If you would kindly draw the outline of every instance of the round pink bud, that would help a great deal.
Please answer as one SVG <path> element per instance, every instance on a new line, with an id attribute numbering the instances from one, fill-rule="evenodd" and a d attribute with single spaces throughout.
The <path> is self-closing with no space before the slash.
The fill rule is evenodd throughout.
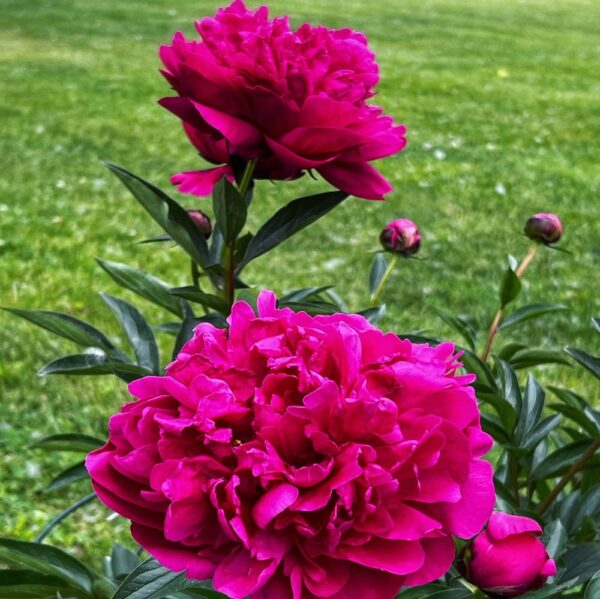
<path id="1" fill-rule="evenodd" d="M 203 212 L 199 210 L 188 210 L 188 215 L 208 240 L 212 232 L 212 226 L 210 218 Z"/>
<path id="2" fill-rule="evenodd" d="M 547 244 L 552 244 L 558 242 L 562 236 L 563 226 L 558 216 L 552 213 L 538 213 L 529 218 L 526 222 L 524 229 L 525 235 L 534 240 Z"/>
<path id="3" fill-rule="evenodd" d="M 421 238 L 419 230 L 416 224 L 412 221 L 408 219 L 400 218 L 389 223 L 383 230 L 380 235 L 380 242 L 384 249 L 389 252 L 402 255 L 406 257 L 411 256 L 417 253 L 420 246 Z"/>
<path id="4" fill-rule="evenodd" d="M 548 578 L 556 574 L 556 563 L 550 558 L 543 543 L 539 538 L 542 532 L 540 525 L 534 519 L 496 512 L 490 517 L 487 527 L 466 547 L 458 563 L 459 570 L 466 579 L 477 586 L 490 596 L 496 598 L 506 598 L 515 597 L 543 586 Z"/>

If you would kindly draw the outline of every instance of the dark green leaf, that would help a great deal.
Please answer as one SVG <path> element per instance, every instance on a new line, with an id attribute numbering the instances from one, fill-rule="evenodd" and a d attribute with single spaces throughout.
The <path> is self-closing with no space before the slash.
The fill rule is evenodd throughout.
<path id="1" fill-rule="evenodd" d="M 457 332 L 466 342 L 470 350 L 474 353 L 476 344 L 476 332 L 475 330 L 466 319 L 457 316 L 453 316 L 450 314 L 438 309 L 435 309 L 436 314 L 447 324 Z"/>
<path id="2" fill-rule="evenodd" d="M 102 298 L 113 312 L 126 334 L 133 350 L 135 354 L 138 365 L 147 369 L 154 374 L 158 375 L 160 371 L 160 367 L 159 352 L 155 337 L 152 329 L 138 310 L 126 301 L 117 298 L 104 293 L 100 293 Z"/>
<path id="3" fill-rule="evenodd" d="M 200 586 L 194 586 L 186 589 L 175 594 L 175 596 L 179 598 L 180 597 L 183 599 L 228 599 L 227 596 L 220 593 L 211 588 L 207 588 Z"/>
<path id="4" fill-rule="evenodd" d="M 488 387 L 493 390 L 497 387 L 495 380 L 488 366 L 473 352 L 466 350 L 464 350 L 461 360 L 466 371 L 475 374 L 479 383 L 483 383 Z"/>
<path id="5" fill-rule="evenodd" d="M 560 558 L 566 545 L 567 537 L 567 530 L 560 519 L 556 519 L 544 528 L 543 541 L 549 555 L 556 561 Z"/>
<path id="6" fill-rule="evenodd" d="M 216 295 L 203 292 L 199 288 L 192 286 L 182 287 L 170 289 L 171 294 L 213 309 L 225 315 L 229 315 L 231 309 L 227 301 Z"/>
<path id="7" fill-rule="evenodd" d="M 500 419 L 490 414 L 481 413 L 481 422 L 483 430 L 489 434 L 498 442 L 506 444 L 510 442 L 510 435 L 505 429 Z"/>
<path id="8" fill-rule="evenodd" d="M 520 446 L 526 441 L 529 434 L 538 422 L 541 413 L 544 406 L 545 393 L 532 374 L 528 374 L 525 392 L 522 398 L 522 408 L 517 423 L 514 434 L 516 443 Z"/>
<path id="9" fill-rule="evenodd" d="M 280 297 L 279 300 L 281 302 L 300 302 L 315 297 L 322 293 L 330 290 L 333 286 L 323 286 L 319 287 L 309 287 L 296 290 L 290 292 Z"/>
<path id="10" fill-rule="evenodd" d="M 40 543 L 49 535 L 51 531 L 69 516 L 78 510 L 97 498 L 96 493 L 91 493 L 73 504 L 66 509 L 51 520 L 45 528 L 40 533 L 36 538 L 34 542 Z"/>
<path id="11" fill-rule="evenodd" d="M 14 570 L 0 570 L 0 599 L 42 599 L 60 596 L 71 597 L 84 598 L 93 597 L 90 593 L 77 588 L 71 588 L 66 581 L 59 577 L 41 573 L 33 570 L 22 569 Z"/>
<path id="12" fill-rule="evenodd" d="M 566 472 L 581 455 L 587 450 L 591 443 L 589 440 L 572 443 L 558 449 L 548 456 L 531 474 L 533 480 L 540 480 L 558 476 Z M 593 467 L 596 462 L 590 459 L 586 464 L 587 467 Z"/>
<path id="13" fill-rule="evenodd" d="M 91 593 L 94 580 L 98 580 L 98 575 L 77 559 L 57 548 L 46 544 L 28 542 L 5 538 L 0 538 L 0 563 L 14 568 L 32 570 L 39 573 L 59 578 L 72 588 Z"/>
<path id="14" fill-rule="evenodd" d="M 384 304 L 380 306 L 372 307 L 359 311 L 358 314 L 364 316 L 372 325 L 378 321 L 385 315 L 386 311 L 386 307 Z"/>
<path id="15" fill-rule="evenodd" d="M 47 364 L 39 370 L 38 376 L 44 376 L 58 374 L 83 375 L 95 375 L 114 374 L 126 380 L 133 380 L 151 374 L 151 371 L 136 365 L 116 360 L 99 349 L 91 348 L 97 350 L 82 354 L 77 354 L 63 357 L 55 360 Z"/>
<path id="16" fill-rule="evenodd" d="M 503 398 L 512 406 L 518 418 L 520 416 L 522 408 L 522 397 L 518 381 L 516 374 L 510 364 L 502 360 L 496 360 L 498 374 L 500 378 Z"/>
<path id="17" fill-rule="evenodd" d="M 514 342 L 510 342 L 502 347 L 501 349 L 497 354 L 499 358 L 505 361 L 509 361 L 515 353 L 522 350 L 527 348 L 527 346 L 521 343 Z"/>
<path id="18" fill-rule="evenodd" d="M 124 264 L 97 259 L 101 267 L 120 285 L 130 290 L 153 303 L 164 308 L 180 317 L 183 316 L 183 312 L 180 301 L 175 297 L 169 293 L 171 286 L 152 275 L 131 267 Z"/>
<path id="19" fill-rule="evenodd" d="M 521 289 L 521 283 L 520 279 L 513 270 L 509 267 L 505 272 L 502 279 L 500 290 L 500 301 L 501 307 L 504 307 L 514 300 L 518 296 Z"/>
<path id="20" fill-rule="evenodd" d="M 570 549 L 563 555 L 564 567 L 559 573 L 558 580 L 561 582 L 567 580 L 575 579 L 574 584 L 580 584 L 592 578 L 598 570 L 600 562 L 600 543 L 582 543 Z"/>
<path id="21" fill-rule="evenodd" d="M 532 591 L 520 596 L 520 599 L 553 599 L 557 597 L 571 597 L 571 599 L 576 599 L 576 596 L 572 595 L 563 595 L 562 593 L 575 586 L 576 584 L 575 580 L 571 580 L 559 585 L 554 584 L 550 585 L 545 585 L 541 590 Z"/>
<path id="22" fill-rule="evenodd" d="M 577 511 L 576 516 L 573 522 L 572 529 L 574 531 L 578 529 L 584 522 L 586 518 L 593 517 L 600 512 L 600 485 L 597 485 L 585 493 L 581 499 Z"/>
<path id="23" fill-rule="evenodd" d="M 3 308 L 7 311 L 31 322 L 42 328 L 62 337 L 70 340 L 84 347 L 99 347 L 105 350 L 111 350 L 115 347 L 103 333 L 91 325 L 85 322 L 63 313 L 43 310 L 24 310 L 13 308 Z"/>
<path id="24" fill-rule="evenodd" d="M 337 307 L 329 302 L 319 301 L 315 301 L 311 302 L 307 301 L 301 302 L 285 302 L 287 303 L 279 302 L 279 308 L 287 307 L 292 309 L 293 311 L 298 312 L 302 311 L 312 315 L 329 315 L 337 313 Z"/>
<path id="25" fill-rule="evenodd" d="M 591 319 L 592 321 L 592 325 L 597 332 L 600 333 L 600 317 L 596 317 Z"/>
<path id="26" fill-rule="evenodd" d="M 175 359 L 181 349 L 193 336 L 194 328 L 197 326 L 198 322 L 192 310 L 186 301 L 184 304 L 184 317 L 179 331 L 176 338 L 173 351 L 172 358 Z"/>
<path id="27" fill-rule="evenodd" d="M 531 431 L 524 440 L 522 446 L 526 449 L 532 450 L 555 429 L 560 421 L 561 418 L 559 414 L 554 414 L 556 415 L 549 416 L 540 421 Z"/>
<path id="28" fill-rule="evenodd" d="M 199 264 L 204 266 L 209 263 L 208 247 L 204 235 L 199 229 L 183 208 L 163 192 L 154 186 L 122 168 L 112 164 L 106 163 L 107 167 L 114 172 L 153 218 L 164 230 L 176 242 Z"/>
<path id="29" fill-rule="evenodd" d="M 233 184 L 224 177 L 215 184 L 213 192 L 213 208 L 220 231 L 222 232 L 225 244 L 229 244 L 236 239 L 243 228 L 245 224 L 247 216 L 247 207 L 244 199 Z"/>
<path id="30" fill-rule="evenodd" d="M 54 478 L 51 482 L 45 489 L 46 492 L 49 492 L 61 489 L 75 482 L 88 478 L 88 474 L 84 462 L 82 461 L 67 468 Z"/>
<path id="31" fill-rule="evenodd" d="M 344 192 L 334 191 L 297 199 L 291 202 L 276 212 L 258 231 L 248 246 L 245 257 L 240 269 L 254 259 L 267 252 L 323 216 L 342 202 L 348 196 Z"/>
<path id="32" fill-rule="evenodd" d="M 585 351 L 569 347 L 566 347 L 564 351 L 581 365 L 595 376 L 595 377 L 600 379 L 600 359 L 591 355 Z"/>
<path id="33" fill-rule="evenodd" d="M 591 579 L 588 585 L 585 590 L 584 599 L 600 599 L 600 568 Z"/>
<path id="34" fill-rule="evenodd" d="M 173 242 L 173 240 L 170 235 L 166 234 L 163 234 L 144 239 L 137 242 L 139 244 L 147 244 L 154 243 L 169 242 L 169 241 Z"/>
<path id="35" fill-rule="evenodd" d="M 552 313 L 568 311 L 568 307 L 562 304 L 532 304 L 521 307 L 504 318 L 499 328 L 501 330 L 506 329 L 517 324 Z"/>
<path id="36" fill-rule="evenodd" d="M 593 436 L 599 432 L 593 421 L 589 419 L 585 412 L 577 408 L 560 403 L 553 403 L 548 406 L 564 415 L 575 423 L 579 424 L 586 433 Z"/>
<path id="37" fill-rule="evenodd" d="M 569 365 L 569 362 L 558 351 L 537 349 L 527 349 L 516 352 L 511 358 L 510 361 L 512 368 L 517 369 L 529 368 L 535 366 L 553 363 Z"/>
<path id="38" fill-rule="evenodd" d="M 576 393 L 570 390 L 565 389 L 552 386 L 546 387 L 551 390 L 562 402 L 575 408 L 583 410 L 588 405 L 585 399 Z"/>
<path id="39" fill-rule="evenodd" d="M 190 584 L 183 572 L 177 573 L 171 571 L 157 563 L 154 559 L 150 558 L 142 563 L 126 577 L 114 594 L 113 599 L 158 599 L 184 588 Z"/>
<path id="40" fill-rule="evenodd" d="M 388 265 L 383 254 L 381 253 L 376 253 L 370 269 L 369 278 L 369 289 L 371 296 L 373 295 L 378 288 L 384 275 Z"/>
<path id="41" fill-rule="evenodd" d="M 47 451 L 68 451 L 88 453 L 93 450 L 103 445 L 105 441 L 88 435 L 76 433 L 68 433 L 66 434 L 58 434 L 49 436 L 37 441 L 30 446 L 33 448 L 41 448 Z"/>
<path id="42" fill-rule="evenodd" d="M 139 557 L 133 552 L 117 543 L 113 543 L 110 563 L 114 578 L 119 579 L 123 579 L 139 566 L 141 561 Z"/>

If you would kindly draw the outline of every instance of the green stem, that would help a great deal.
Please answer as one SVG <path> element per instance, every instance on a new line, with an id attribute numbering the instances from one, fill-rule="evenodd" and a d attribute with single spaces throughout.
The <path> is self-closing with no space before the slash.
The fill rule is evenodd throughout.
<path id="1" fill-rule="evenodd" d="M 398 261 L 398 255 L 394 254 L 391 259 L 384 274 L 375 291 L 371 296 L 370 301 L 370 307 L 376 306 L 378 302 L 380 296 L 386 284 Z"/>
<path id="2" fill-rule="evenodd" d="M 504 310 L 501 306 L 497 311 L 488 332 L 485 345 L 481 357 L 482 362 L 486 362 L 491 351 L 494 340 L 504 317 Z M 539 244 L 536 241 L 531 247 L 527 254 L 518 267 L 515 272 L 516 276 L 521 278 L 534 258 L 539 248 Z"/>
<path id="3" fill-rule="evenodd" d="M 225 268 L 224 297 L 231 306 L 235 298 L 235 252 L 236 240 L 232 240 L 225 248 Z M 245 200 L 247 193 L 252 181 L 257 162 L 257 159 L 247 162 L 242 178 L 238 186 L 238 190 L 242 198 Z"/>
<path id="4" fill-rule="evenodd" d="M 600 435 L 588 448 L 582 455 L 570 468 L 563 476 L 559 482 L 539 507 L 537 512 L 539 516 L 542 516 L 558 495 L 581 469 L 600 447 Z"/>

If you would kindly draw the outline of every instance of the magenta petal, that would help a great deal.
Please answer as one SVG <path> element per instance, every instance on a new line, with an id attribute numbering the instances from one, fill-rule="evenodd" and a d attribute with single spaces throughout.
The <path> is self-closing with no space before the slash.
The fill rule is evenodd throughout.
<path id="1" fill-rule="evenodd" d="M 361 198 L 371 200 L 383 200 L 385 195 L 392 191 L 392 187 L 386 179 L 382 177 L 374 167 L 367 163 L 354 162 L 345 163 L 336 161 L 336 162 L 318 167 L 318 172 L 330 183 L 335 187 L 349 194 Z"/>
<path id="2" fill-rule="evenodd" d="M 253 518 L 258 526 L 264 529 L 273 519 L 292 505 L 298 497 L 299 493 L 298 489 L 290 484 L 282 483 L 266 492 L 258 501 L 255 505 L 252 511 Z"/>
<path id="3" fill-rule="evenodd" d="M 448 572 L 452 565 L 455 555 L 455 548 L 454 541 L 448 537 L 441 537 L 439 538 L 426 538 L 421 541 L 421 545 L 425 555 L 425 560 L 422 567 L 416 572 L 407 575 L 404 581 L 404 586 L 420 586 L 436 580 Z"/>
<path id="4" fill-rule="evenodd" d="M 515 534 L 531 532 L 542 535 L 542 529 L 538 522 L 532 519 L 527 517 L 507 514 L 499 512 L 494 512 L 490 517 L 486 531 L 488 536 L 495 541 L 501 540 Z"/>
<path id="5" fill-rule="evenodd" d="M 367 567 L 381 570 L 398 575 L 405 575 L 419 570 L 425 562 L 425 554 L 419 542 L 397 541 L 389 541 L 378 539 L 374 539 L 363 545 L 355 546 L 344 545 L 338 548 L 334 557 L 345 559 Z"/>
<path id="6" fill-rule="evenodd" d="M 544 564 L 540 570 L 539 574 L 545 577 L 555 576 L 557 572 L 557 568 L 556 564 L 553 559 L 548 559 Z"/>
<path id="7" fill-rule="evenodd" d="M 221 178 L 225 176 L 231 181 L 233 177 L 230 166 L 222 166 L 211 169 L 196 171 L 187 171 L 176 174 L 171 177 L 171 183 L 176 186 L 181 193 L 189 194 L 201 197 L 211 196 L 214 186 Z"/>

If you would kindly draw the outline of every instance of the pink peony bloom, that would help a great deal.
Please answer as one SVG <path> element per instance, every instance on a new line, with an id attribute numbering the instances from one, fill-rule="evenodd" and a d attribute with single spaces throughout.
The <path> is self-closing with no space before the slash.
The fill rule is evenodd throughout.
<path id="1" fill-rule="evenodd" d="M 417 226 L 413 221 L 404 218 L 400 218 L 389 223 L 383 230 L 380 235 L 380 241 L 382 246 L 386 251 L 402 255 L 406 257 L 416 254 L 419 251 L 421 240 L 420 232 Z"/>
<path id="2" fill-rule="evenodd" d="M 287 17 L 269 20 L 267 6 L 250 12 L 241 0 L 235 0 L 230 6 L 219 10 L 214 18 L 205 18 L 195 24 L 203 41 L 187 41 L 180 32 L 175 35 L 171 45 L 161 47 L 160 55 L 165 67 L 163 74 L 179 96 L 161 99 L 161 104 L 182 119 L 186 133 L 203 158 L 220 166 L 206 171 L 189 171 L 175 175 L 172 180 L 181 192 L 208 196 L 215 182 L 223 176 L 231 177 L 230 154 L 246 160 L 258 159 L 255 178 L 296 179 L 306 170 L 314 169 L 336 188 L 365 199 L 381 199 L 392 187 L 369 163 L 402 150 L 406 144 L 404 126 L 397 126 L 378 107 L 364 103 L 375 94 L 373 89 L 378 81 L 378 67 L 364 35 L 348 29 L 336 30 L 305 24 L 292 32 Z"/>
<path id="3" fill-rule="evenodd" d="M 130 391 L 137 399 L 111 418 L 109 443 L 89 455 L 86 463 L 97 494 L 107 506 L 132 521 L 132 537 L 163 565 L 197 580 L 212 579 L 216 589 L 235 599 L 393 598 L 402 586 L 422 585 L 445 574 L 454 560 L 453 534 L 467 539 L 478 533 L 491 514 L 495 497 L 490 463 L 479 459 L 491 446 L 491 438 L 482 431 L 471 375 L 457 375 L 458 361 L 451 342 L 431 348 L 379 331 L 360 315 L 314 316 L 277 308 L 274 293 L 265 291 L 258 297 L 258 316 L 245 302 L 234 303 L 227 331 L 202 323 L 163 377 L 147 377 L 131 383 Z"/>
<path id="4" fill-rule="evenodd" d="M 543 586 L 548 578 L 556 574 L 556 566 L 553 560 L 549 557 L 543 544 L 539 538 L 542 532 L 540 525 L 530 518 L 500 513 L 493 513 L 485 530 L 475 538 L 459 565 L 462 574 L 470 581 L 482 589 L 492 597 L 515 597 L 528 591 L 537 589 Z"/>
<path id="5" fill-rule="evenodd" d="M 538 213 L 529 218 L 526 222 L 524 229 L 525 235 L 534 240 L 547 244 L 552 244 L 559 241 L 563 232 L 563 226 L 558 216 L 552 213 Z"/>

